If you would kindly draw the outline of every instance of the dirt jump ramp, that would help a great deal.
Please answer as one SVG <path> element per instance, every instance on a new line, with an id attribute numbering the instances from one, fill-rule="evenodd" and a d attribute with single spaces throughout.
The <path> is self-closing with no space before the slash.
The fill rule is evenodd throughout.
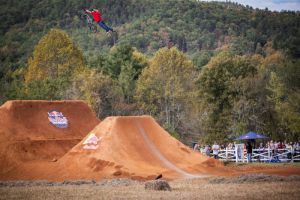
<path id="1" fill-rule="evenodd" d="M 37 163 L 41 161 L 54 161 L 60 158 L 85 137 L 87 132 L 91 131 L 100 121 L 87 105 L 82 101 L 40 101 L 18 100 L 16 101 L 8 101 L 0 107 L 0 179 L 3 177 L 10 177 L 10 175 L 15 173 L 16 168 L 22 168 L 23 164 L 33 163 Z M 61 112 L 68 121 L 68 128 L 58 128 L 48 120 L 48 111 L 55 110 Z"/>
<path id="2" fill-rule="evenodd" d="M 171 136 L 150 116 L 141 116 L 137 117 L 108 117 L 92 130 L 88 135 L 63 157 L 58 161 L 55 169 L 57 178 L 49 174 L 48 178 L 64 180 L 75 179 L 89 179 L 118 178 L 123 177 L 137 179 L 154 179 L 158 174 L 163 174 L 163 178 L 169 179 L 178 178 L 186 178 L 201 177 L 207 175 L 218 173 L 223 168 L 223 164 L 216 160 L 205 156 L 199 153 L 194 151 Z"/>

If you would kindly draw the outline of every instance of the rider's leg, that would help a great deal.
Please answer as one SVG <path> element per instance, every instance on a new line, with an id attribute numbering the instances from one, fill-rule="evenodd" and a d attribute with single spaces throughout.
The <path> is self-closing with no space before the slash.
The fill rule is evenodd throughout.
<path id="1" fill-rule="evenodd" d="M 104 21 L 102 21 L 98 23 L 100 27 L 104 29 L 106 32 L 111 31 L 113 31 L 113 29 L 107 26 Z"/>

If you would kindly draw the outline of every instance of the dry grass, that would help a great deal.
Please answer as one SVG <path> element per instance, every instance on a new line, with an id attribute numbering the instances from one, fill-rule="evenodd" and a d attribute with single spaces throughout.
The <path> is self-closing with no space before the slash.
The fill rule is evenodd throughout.
<path id="1" fill-rule="evenodd" d="M 150 191 L 144 189 L 144 183 L 136 183 L 125 186 L 108 186 L 86 185 L 76 186 L 72 185 L 60 186 L 44 186 L 22 187 L 0 187 L 0 199 L 33 199 L 37 200 L 52 199 L 60 200 L 61 199 L 203 199 L 207 200 L 228 199 L 248 199 L 260 199 L 265 200 L 270 199 L 274 200 L 281 199 L 299 199 L 300 195 L 300 181 L 261 182 L 251 183 L 251 182 L 239 184 L 235 183 L 221 183 L 215 184 L 210 181 L 214 178 L 207 178 L 203 179 L 179 180 L 170 182 L 170 186 L 172 187 L 172 191 Z"/>
<path id="2" fill-rule="evenodd" d="M 281 176 L 272 175 L 262 174 L 243 174 L 239 176 L 229 177 L 219 177 L 211 178 L 209 179 L 209 183 L 213 183 L 217 184 L 220 183 L 224 184 L 233 183 L 237 184 L 246 183 L 251 184 L 249 183 L 264 182 L 269 182 L 267 183 L 274 182 L 296 182 L 300 183 L 300 176 L 285 176 L 287 177 Z"/>

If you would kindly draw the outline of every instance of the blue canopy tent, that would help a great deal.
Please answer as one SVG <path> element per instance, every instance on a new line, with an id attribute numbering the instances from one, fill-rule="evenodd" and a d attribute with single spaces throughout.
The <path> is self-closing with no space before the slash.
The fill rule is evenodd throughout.
<path id="1" fill-rule="evenodd" d="M 268 138 L 268 137 L 258 134 L 254 132 L 248 132 L 248 133 L 244 135 L 239 137 L 239 138 L 234 139 L 237 140 L 249 140 L 260 139 L 264 139 Z"/>
<path id="2" fill-rule="evenodd" d="M 254 147 L 255 145 L 255 139 L 264 139 L 268 138 L 268 137 L 258 134 L 254 132 L 249 132 L 244 135 L 239 137 L 234 140 L 249 140 L 247 141 L 248 143 L 248 149 L 246 145 L 247 153 L 247 162 L 252 162 L 252 154 L 247 152 L 249 151 L 247 150 L 251 150 L 253 154 L 253 151 L 251 143 L 252 143 Z M 240 155 L 243 155 L 244 148 L 242 148 L 242 153 L 241 151 Z M 244 158 L 245 157 L 241 156 L 243 159 L 244 161 Z"/>

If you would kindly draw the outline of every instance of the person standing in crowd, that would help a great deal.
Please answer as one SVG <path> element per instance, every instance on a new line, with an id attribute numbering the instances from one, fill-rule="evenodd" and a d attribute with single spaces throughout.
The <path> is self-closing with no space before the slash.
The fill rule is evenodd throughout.
<path id="1" fill-rule="evenodd" d="M 271 140 L 268 144 L 268 148 L 269 148 L 271 152 L 270 157 L 271 155 L 270 160 L 271 161 L 275 155 L 275 147 L 273 141 Z"/>
<path id="2" fill-rule="evenodd" d="M 227 147 L 228 150 L 232 150 L 233 148 L 233 147 L 232 143 L 229 143 Z"/>
<path id="3" fill-rule="evenodd" d="M 207 145 L 206 144 L 204 149 L 206 156 L 210 156 L 210 147 Z"/>
<path id="4" fill-rule="evenodd" d="M 287 154 L 287 158 L 289 161 L 292 157 L 293 150 L 292 145 L 292 143 L 290 143 L 290 144 L 286 142 L 285 146 L 288 152 Z"/>
<path id="5" fill-rule="evenodd" d="M 293 147 L 294 151 L 294 156 L 298 156 L 300 152 L 300 147 L 299 142 L 295 142 L 297 143 L 294 143 Z"/>
<path id="6" fill-rule="evenodd" d="M 237 158 L 239 159 L 243 159 L 244 151 L 243 147 L 240 145 L 235 144 L 237 153 Z"/>
<path id="7" fill-rule="evenodd" d="M 274 158 L 275 162 L 279 161 L 278 151 L 279 143 L 280 142 L 275 141 L 274 144 Z"/>
<path id="8" fill-rule="evenodd" d="M 205 154 L 205 146 L 204 145 L 200 145 L 200 151 L 204 156 Z"/>
<path id="9" fill-rule="evenodd" d="M 247 155 L 247 160 L 248 164 L 250 162 L 252 162 L 252 146 L 250 141 L 248 141 L 246 145 Z"/>
<path id="10" fill-rule="evenodd" d="M 278 145 L 278 153 L 280 154 L 279 159 L 282 160 L 280 159 L 285 159 L 286 158 L 285 155 L 281 155 L 285 152 L 286 144 L 285 146 L 286 142 L 287 141 L 284 142 L 280 141 Z"/>
<path id="11" fill-rule="evenodd" d="M 213 155 L 216 160 L 218 157 L 218 153 L 220 148 L 218 144 L 215 142 L 214 143 L 213 147 L 212 145 Z"/>
<path id="12" fill-rule="evenodd" d="M 196 151 L 199 151 L 199 144 L 197 143 L 195 144 L 193 149 Z"/>
<path id="13" fill-rule="evenodd" d="M 259 162 L 261 162 L 261 161 L 264 157 L 262 155 L 264 152 L 264 147 L 263 143 L 260 143 L 259 147 L 258 148 L 258 153 L 260 154 L 258 158 Z"/>

